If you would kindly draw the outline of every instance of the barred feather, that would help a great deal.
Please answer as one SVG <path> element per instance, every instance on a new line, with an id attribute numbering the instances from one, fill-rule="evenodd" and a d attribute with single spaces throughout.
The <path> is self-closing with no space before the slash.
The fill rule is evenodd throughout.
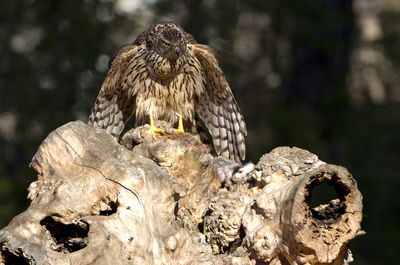
<path id="1" fill-rule="evenodd" d="M 231 90 L 222 71 L 219 66 L 216 54 L 212 49 L 205 45 L 195 44 L 193 47 L 193 52 L 199 60 L 204 71 L 206 92 L 200 100 L 197 109 L 200 118 L 204 121 L 212 136 L 214 147 L 217 153 L 238 162 L 245 159 L 245 143 L 244 138 L 247 134 L 246 126 L 242 115 L 234 98 Z"/>
<path id="2" fill-rule="evenodd" d="M 110 67 L 90 115 L 88 124 L 105 129 L 109 133 L 118 137 L 131 116 L 136 115 L 136 126 L 148 123 L 148 115 L 151 111 L 155 119 L 168 121 L 177 124 L 179 116 L 182 116 L 185 128 L 190 130 L 197 127 L 195 112 L 203 121 L 210 133 L 216 153 L 238 162 L 245 159 L 245 145 L 244 138 L 247 133 L 245 122 L 224 75 L 219 65 L 219 60 L 216 52 L 206 45 L 197 44 L 193 36 L 183 31 L 181 27 L 173 23 L 167 22 L 153 25 L 147 30 L 140 34 L 132 44 L 122 46 L 111 56 Z M 165 52 L 160 43 L 167 43 L 175 48 L 171 53 Z"/>

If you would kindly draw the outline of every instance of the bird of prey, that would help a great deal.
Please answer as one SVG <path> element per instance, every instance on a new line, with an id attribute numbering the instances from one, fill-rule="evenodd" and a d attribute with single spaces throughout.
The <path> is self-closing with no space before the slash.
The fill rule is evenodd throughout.
<path id="1" fill-rule="evenodd" d="M 217 53 L 207 45 L 198 44 L 192 35 L 186 32 L 178 25 L 172 22 L 155 23 L 148 29 L 138 35 L 137 39 L 132 43 L 121 46 L 110 57 L 109 69 L 89 117 L 88 124 L 105 129 L 110 134 L 119 137 L 128 120 L 134 115 L 136 119 L 135 127 L 150 123 L 150 130 L 145 132 L 155 137 L 164 131 L 154 126 L 154 120 L 163 120 L 178 126 L 178 131 L 195 131 L 198 126 L 198 117 L 203 121 L 211 136 L 216 153 L 237 162 L 245 159 L 245 137 L 247 133 L 245 122 L 227 81 L 220 67 Z"/>

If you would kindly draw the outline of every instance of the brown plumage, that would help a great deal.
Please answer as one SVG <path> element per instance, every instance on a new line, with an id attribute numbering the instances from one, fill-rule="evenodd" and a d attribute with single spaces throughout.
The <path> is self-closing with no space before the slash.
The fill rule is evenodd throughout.
<path id="1" fill-rule="evenodd" d="M 119 136 L 128 120 L 134 114 L 136 118 L 135 127 L 149 122 L 149 116 L 151 112 L 155 120 L 163 120 L 176 124 L 181 115 L 185 130 L 193 131 L 196 126 L 196 114 L 203 121 L 211 135 L 216 153 L 239 162 L 245 158 L 245 146 L 244 137 L 247 133 L 245 122 L 226 79 L 219 65 L 216 52 L 208 46 L 199 44 L 195 40 L 193 36 L 187 33 L 177 24 L 170 22 L 165 22 L 152 25 L 149 29 L 141 33 L 132 44 L 122 46 L 111 56 L 110 67 L 90 115 L 88 124 L 102 128 L 114 136 Z"/>

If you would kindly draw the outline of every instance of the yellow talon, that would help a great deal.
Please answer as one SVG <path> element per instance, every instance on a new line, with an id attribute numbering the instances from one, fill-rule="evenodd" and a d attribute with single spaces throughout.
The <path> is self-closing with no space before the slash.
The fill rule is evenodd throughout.
<path id="1" fill-rule="evenodd" d="M 179 118 L 177 131 L 183 133 L 184 133 L 183 123 L 182 116 L 179 115 Z"/>
<path id="2" fill-rule="evenodd" d="M 150 127 L 148 131 L 144 130 L 142 130 L 142 132 L 152 136 L 154 140 L 155 138 L 156 140 L 157 133 L 162 134 L 166 132 L 162 129 L 157 128 L 154 123 L 153 118 L 151 110 L 149 114 L 150 122 Z"/>

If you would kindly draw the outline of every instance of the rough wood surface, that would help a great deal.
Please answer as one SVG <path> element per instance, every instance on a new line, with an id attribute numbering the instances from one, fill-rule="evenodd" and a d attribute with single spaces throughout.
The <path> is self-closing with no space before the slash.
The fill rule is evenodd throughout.
<path id="1" fill-rule="evenodd" d="M 32 160 L 31 167 L 36 170 L 39 179 L 30 185 L 28 197 L 32 200 L 30 207 L 12 220 L 8 226 L 0 230 L 0 264 L 260 264 L 346 264 L 352 260 L 348 246 L 350 241 L 361 232 L 360 227 L 362 216 L 362 198 L 355 181 L 345 168 L 324 163 L 317 156 L 299 148 L 280 147 L 263 156 L 250 173 L 235 175 L 237 183 L 223 189 L 220 184 L 221 170 L 233 174 L 239 169 L 237 165 L 213 156 L 209 148 L 191 134 L 168 134 L 157 139 L 141 138 L 141 127 L 129 133 L 121 140 L 126 147 L 122 146 L 111 136 L 102 131 L 79 122 L 71 122 L 52 132 L 43 142 Z M 314 192 L 322 187 L 334 187 L 334 195 L 331 200 L 319 203 L 315 201 Z M 132 145 L 132 140 L 142 143 Z"/>

